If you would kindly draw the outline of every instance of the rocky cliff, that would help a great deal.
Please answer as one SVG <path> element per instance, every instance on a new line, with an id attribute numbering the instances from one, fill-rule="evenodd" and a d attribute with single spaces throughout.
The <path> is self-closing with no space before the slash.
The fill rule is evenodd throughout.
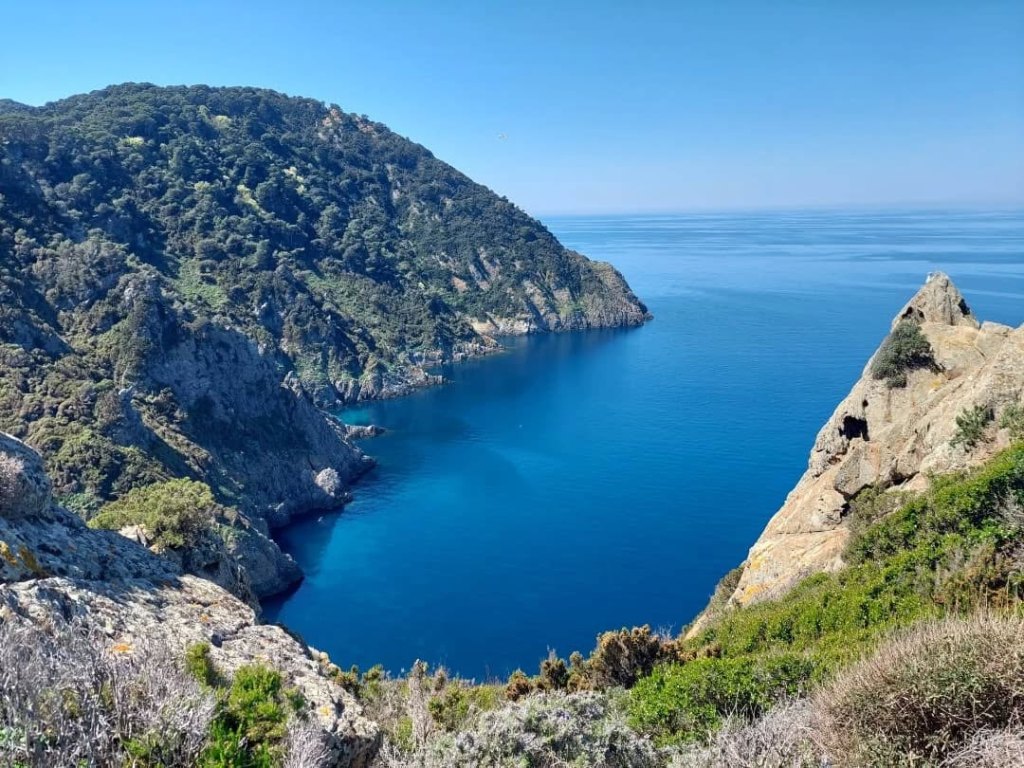
<path id="1" fill-rule="evenodd" d="M 918 360 L 907 358 L 904 369 L 887 378 L 879 357 L 890 353 L 890 340 L 872 357 L 858 381 L 818 434 L 806 472 L 750 550 L 730 599 L 735 604 L 746 604 L 776 597 L 811 573 L 836 570 L 842 565 L 844 548 L 849 535 L 848 511 L 865 490 L 901 489 L 911 491 L 926 488 L 931 474 L 960 470 L 978 464 L 1009 444 L 1008 430 L 1000 427 L 1002 414 L 1020 402 L 1024 387 L 1024 326 L 1016 329 L 975 319 L 963 297 L 947 276 L 936 272 L 893 319 L 893 334 L 905 324 L 915 325 L 930 346 L 930 355 Z M 961 423 L 974 413 L 976 434 L 966 436 Z"/>
<path id="2" fill-rule="evenodd" d="M 327 657 L 311 649 L 279 627 L 259 624 L 251 607 L 211 581 L 182 573 L 172 560 L 158 556 L 118 533 L 91 530 L 77 517 L 51 501 L 50 484 L 38 455 L 20 441 L 0 432 L 0 623 L 30 624 L 43 628 L 71 623 L 107 638 L 112 653 L 131 654 L 136 644 L 159 642 L 171 647 L 180 659 L 190 644 L 209 643 L 211 660 L 220 673 L 230 675 L 243 664 L 270 664 L 303 694 L 305 716 L 314 723 L 332 755 L 329 764 L 357 768 L 366 764 L 378 744 L 378 727 L 366 719 L 354 698 L 334 682 Z"/>

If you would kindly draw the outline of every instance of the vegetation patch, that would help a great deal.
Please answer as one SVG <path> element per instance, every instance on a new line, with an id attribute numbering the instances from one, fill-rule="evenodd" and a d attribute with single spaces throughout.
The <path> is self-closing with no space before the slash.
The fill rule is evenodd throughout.
<path id="1" fill-rule="evenodd" d="M 821 736 L 831 755 L 844 765 L 886 765 L 909 764 L 908 756 L 917 756 L 917 764 L 939 764 L 981 733 L 1017 725 L 1024 708 L 1024 620 L 981 615 L 969 621 L 951 620 L 926 623 L 885 643 L 876 653 L 842 673 L 817 696 Z"/>
<path id="2" fill-rule="evenodd" d="M 884 380 L 890 388 L 906 387 L 908 372 L 915 369 L 935 367 L 934 353 L 930 344 L 916 321 L 903 319 L 895 327 L 882 344 L 871 365 L 871 375 L 877 380 Z"/>
<path id="3" fill-rule="evenodd" d="M 796 697 L 803 692 L 813 672 L 812 662 L 800 655 L 784 654 L 734 658 L 701 658 L 682 664 L 661 666 L 631 689 L 629 701 L 630 724 L 641 732 L 653 735 L 658 743 L 668 744 L 705 738 L 720 726 L 726 716 L 752 719 L 761 715 L 779 700 Z"/>
<path id="4" fill-rule="evenodd" d="M 1008 430 L 1010 439 L 1015 442 L 1024 440 L 1024 404 L 1018 403 L 1013 403 L 1006 407 L 1000 419 L 999 426 L 1004 429 Z"/>
<path id="5" fill-rule="evenodd" d="M 962 411 L 956 418 L 957 429 L 951 441 L 952 447 L 960 447 L 966 450 L 972 449 L 985 440 L 987 427 L 994 421 L 995 415 L 993 409 L 986 405 L 976 405 Z"/>
<path id="6" fill-rule="evenodd" d="M 229 687 L 220 692 L 217 714 L 211 726 L 208 743 L 200 761 L 201 768 L 270 768 L 278 765 L 284 753 L 289 715 L 301 711 L 305 704 L 296 693 L 284 688 L 280 673 L 260 665 L 247 665 L 236 670 Z"/>
<path id="7" fill-rule="evenodd" d="M 158 549 L 180 549 L 194 545 L 203 533 L 212 530 L 214 519 L 221 509 L 215 500 L 209 487 L 202 483 L 184 478 L 162 482 L 135 489 L 116 501 L 107 504 L 88 522 L 91 528 L 117 530 L 133 525 L 143 528 L 150 543 Z"/>

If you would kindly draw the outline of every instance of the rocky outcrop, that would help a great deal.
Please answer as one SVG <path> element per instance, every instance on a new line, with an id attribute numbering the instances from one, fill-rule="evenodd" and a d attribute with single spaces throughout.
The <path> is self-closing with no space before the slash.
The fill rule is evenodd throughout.
<path id="1" fill-rule="evenodd" d="M 916 322 L 932 347 L 934 365 L 908 371 L 906 386 L 892 386 L 872 375 L 873 356 L 860 378 L 818 434 L 810 456 L 808 469 L 751 549 L 730 601 L 743 605 L 779 595 L 808 574 L 840 568 L 849 531 L 845 521 L 851 500 L 869 486 L 918 490 L 927 486 L 929 474 L 953 471 L 979 464 L 1009 443 L 1007 432 L 998 428 L 1000 413 L 1009 405 L 1019 403 L 1024 390 L 1024 326 L 1016 329 L 992 323 L 979 323 L 949 277 L 936 272 L 897 315 L 892 327 L 905 320 Z M 972 446 L 954 445 L 958 416 L 977 406 L 991 408 L 994 415 L 983 439 Z"/>
<path id="2" fill-rule="evenodd" d="M 188 450 L 180 451 L 190 471 L 205 477 L 211 465 L 217 468 L 214 485 L 222 496 L 244 500 L 243 508 L 274 527 L 287 523 L 294 514 L 342 505 L 349 483 L 373 464 L 345 438 L 344 427 L 317 409 L 296 376 L 282 376 L 279 359 L 262 353 L 248 335 L 211 323 L 195 323 L 162 305 L 154 285 L 133 279 L 124 290 L 124 313 L 133 319 L 131 332 L 144 351 L 122 377 L 135 390 L 142 412 L 141 423 L 164 432 L 163 439 L 189 443 Z M 162 395 L 188 416 L 170 422 L 144 406 Z"/>
<path id="3" fill-rule="evenodd" d="M 207 530 L 198 535 L 187 547 L 180 549 L 161 549 L 153 545 L 145 528 L 137 525 L 131 525 L 119 530 L 121 535 L 149 549 L 155 554 L 172 561 L 180 572 L 198 576 L 219 585 L 259 611 L 258 600 L 290 590 L 303 579 L 302 571 L 293 558 L 282 551 L 276 542 L 269 537 L 266 527 L 233 510 L 228 510 L 229 516 L 218 517 Z"/>
<path id="4" fill-rule="evenodd" d="M 368 424 L 370 425 L 357 425 L 345 424 L 346 437 L 353 440 L 360 439 L 365 439 L 379 436 L 385 434 L 386 430 L 378 425 Z"/>
<path id="5" fill-rule="evenodd" d="M 331 765 L 365 767 L 378 742 L 378 727 L 364 717 L 358 703 L 331 678 L 329 660 L 278 627 L 260 624 L 252 607 L 211 581 L 183 573 L 173 559 L 156 556 L 140 544 L 114 532 L 93 530 L 49 499 L 49 483 L 38 457 L 21 442 L 0 432 L 0 621 L 32 622 L 45 628 L 56 622 L 77 621 L 108 636 L 120 653 L 129 653 L 141 638 L 160 640 L 184 653 L 188 644 L 209 642 L 211 659 L 218 669 L 228 674 L 244 664 L 261 663 L 277 668 L 308 702 L 310 718 L 320 726 L 332 752 Z M 18 495 L 25 488 L 32 493 Z"/>
<path id="6" fill-rule="evenodd" d="M 635 296 L 623 277 L 612 265 L 602 262 L 591 262 L 580 254 L 569 250 L 569 258 L 586 263 L 596 276 L 601 287 L 576 300 L 568 288 L 541 289 L 529 280 L 522 282 L 523 298 L 521 310 L 513 314 L 501 314 L 493 313 L 467 318 L 474 331 L 487 337 L 524 335 L 541 331 L 554 332 L 641 325 L 652 317 L 643 303 Z"/>

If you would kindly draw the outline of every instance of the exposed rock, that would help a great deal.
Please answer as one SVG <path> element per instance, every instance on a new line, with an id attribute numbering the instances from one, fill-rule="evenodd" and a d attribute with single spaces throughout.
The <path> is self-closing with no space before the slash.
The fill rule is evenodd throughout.
<path id="1" fill-rule="evenodd" d="M 218 514 L 211 529 L 202 533 L 184 549 L 162 549 L 154 545 L 145 527 L 140 525 L 129 525 L 118 531 L 122 536 L 149 549 L 155 554 L 173 562 L 179 571 L 198 576 L 216 583 L 259 611 L 259 599 L 287 591 L 302 580 L 303 575 L 297 563 L 268 536 L 265 523 L 261 526 L 235 510 L 226 510 L 226 514 Z"/>
<path id="2" fill-rule="evenodd" d="M 183 438 L 199 447 L 217 469 L 217 487 L 247 501 L 247 507 L 274 527 L 285 524 L 296 514 L 340 506 L 346 499 L 346 487 L 373 463 L 346 439 L 343 428 L 314 405 L 296 378 L 286 379 L 283 384 L 273 361 L 260 354 L 255 344 L 246 335 L 211 324 L 183 330 L 180 322 L 168 317 L 148 324 L 145 331 L 154 339 L 162 339 L 139 368 L 139 389 L 155 393 L 168 390 L 187 412 L 202 414 L 201 418 L 186 420 L 178 426 Z M 205 476 L 203 462 L 195 462 L 194 471 Z"/>
<path id="3" fill-rule="evenodd" d="M 345 424 L 346 437 L 353 440 L 369 438 L 379 436 L 387 432 L 384 428 L 377 425 L 355 425 Z"/>
<path id="4" fill-rule="evenodd" d="M 1016 330 L 993 323 L 980 324 L 946 274 L 934 274 L 894 319 L 893 326 L 906 318 L 918 322 L 934 353 L 935 368 L 909 371 L 905 387 L 891 387 L 871 375 L 871 360 L 856 384 L 819 433 L 810 456 L 808 469 L 751 549 L 731 601 L 742 605 L 777 596 L 811 573 L 839 569 L 849 532 L 844 519 L 850 499 L 869 486 L 920 489 L 926 487 L 929 474 L 959 470 L 981 463 L 1009 443 L 1007 434 L 991 424 L 985 439 L 970 449 L 952 446 L 957 416 L 976 405 L 991 406 L 998 415 L 1007 405 L 1018 402 L 1024 392 L 1024 326 Z"/>
<path id="5" fill-rule="evenodd" d="M 22 442 L 11 436 L 0 433 L 0 516 L 10 519 L 39 515 L 50 503 L 51 484 L 38 455 Z"/>
<path id="6" fill-rule="evenodd" d="M 118 532 L 90 530 L 79 518 L 56 505 L 38 506 L 0 507 L 0 621 L 30 621 L 45 627 L 60 621 L 78 620 L 105 633 L 122 652 L 129 652 L 138 638 L 158 639 L 182 651 L 193 642 L 211 642 L 210 658 L 218 669 L 229 674 L 244 664 L 263 663 L 280 671 L 287 681 L 301 691 L 332 752 L 330 765 L 364 768 L 378 745 L 379 727 L 365 718 L 356 700 L 330 677 L 327 656 L 306 646 L 279 627 L 260 624 L 252 607 L 211 581 L 182 573 L 180 561 L 155 555 L 145 548 L 145 532 L 137 529 Z M 0 467 L 20 463 L 23 469 L 11 475 L 19 487 L 40 488 L 40 459 L 18 441 L 0 432 Z M 202 547 L 186 555 L 199 558 Z"/>
<path id="7" fill-rule="evenodd" d="M 255 597 L 261 599 L 287 591 L 303 580 L 303 574 L 300 567 L 291 556 L 281 550 L 278 544 L 254 524 L 235 524 L 228 528 L 219 528 L 227 554 L 239 566 Z M 200 571 L 188 571 L 203 576 Z"/>

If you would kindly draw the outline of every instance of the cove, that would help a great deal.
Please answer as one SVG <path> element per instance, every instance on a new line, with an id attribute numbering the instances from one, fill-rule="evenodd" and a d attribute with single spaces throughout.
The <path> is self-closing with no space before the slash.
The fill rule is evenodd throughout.
<path id="1" fill-rule="evenodd" d="M 816 432 L 856 378 L 899 308 L 935 268 L 949 273 L 980 318 L 1018 325 L 1024 317 L 1024 214 L 1008 211 L 815 212 L 758 214 L 553 218 L 545 222 L 567 246 L 617 265 L 656 317 L 644 328 L 510 339 L 503 354 L 443 368 L 448 384 L 393 401 L 370 403 L 341 414 L 349 422 L 380 424 L 388 434 L 361 443 L 380 465 L 354 489 L 355 500 L 340 513 L 305 519 L 280 532 L 279 539 L 308 575 L 296 592 L 265 604 L 266 619 L 283 622 L 342 666 L 381 663 L 397 674 L 419 658 L 474 678 L 504 677 L 518 666 L 532 672 L 547 652 L 589 651 L 598 631 L 642 623 L 677 630 L 702 608 L 719 578 L 738 563 L 804 469 Z"/>

